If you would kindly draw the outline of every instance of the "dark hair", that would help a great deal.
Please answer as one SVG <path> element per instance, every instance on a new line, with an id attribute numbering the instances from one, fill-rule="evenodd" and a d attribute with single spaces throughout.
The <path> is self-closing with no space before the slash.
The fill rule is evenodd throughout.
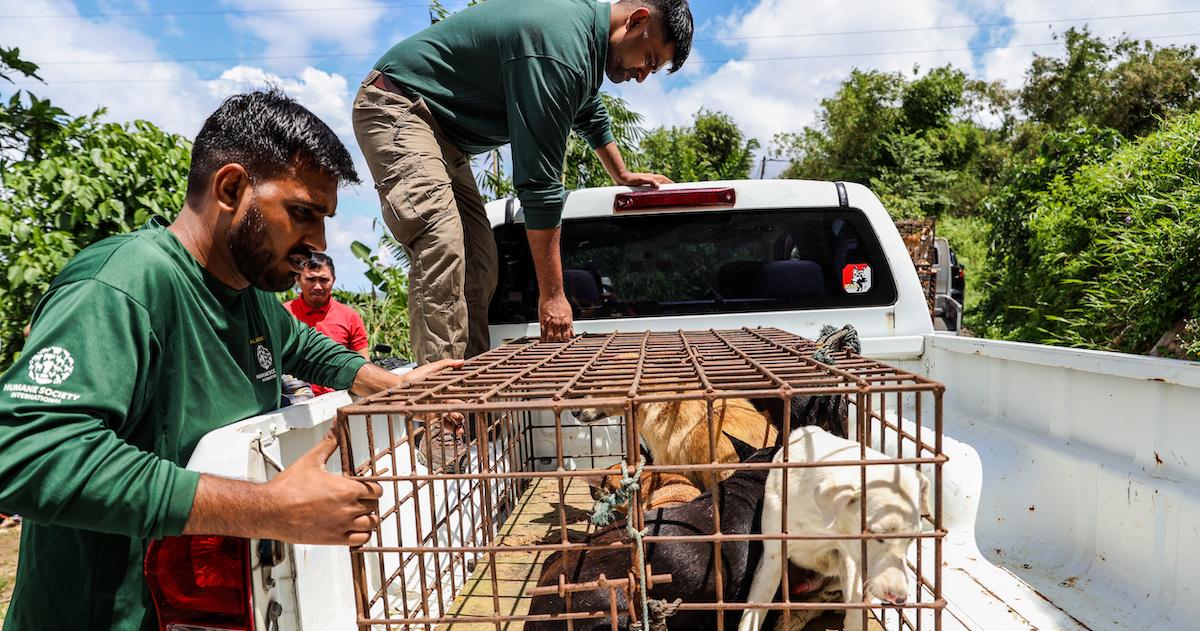
<path id="1" fill-rule="evenodd" d="M 313 169 L 335 178 L 340 183 L 358 183 L 359 179 L 349 153 L 337 136 L 320 118 L 276 88 L 231 96 L 205 121 L 193 144 L 188 181 L 187 199 L 195 199 L 202 194 L 212 174 L 228 163 L 242 164 L 252 178 L 271 179 L 292 171 L 296 168 Z"/>
<path id="2" fill-rule="evenodd" d="M 643 6 L 650 8 L 656 15 L 663 27 L 667 43 L 674 43 L 675 51 L 669 73 L 674 73 L 682 67 L 690 54 L 694 29 L 693 17 L 687 0 L 636 0 Z"/>
<path id="3" fill-rule="evenodd" d="M 319 252 L 313 252 L 303 266 L 305 269 L 316 270 L 322 267 L 328 267 L 330 272 L 331 276 L 336 277 L 336 273 L 334 264 L 331 258 L 326 254 Z"/>

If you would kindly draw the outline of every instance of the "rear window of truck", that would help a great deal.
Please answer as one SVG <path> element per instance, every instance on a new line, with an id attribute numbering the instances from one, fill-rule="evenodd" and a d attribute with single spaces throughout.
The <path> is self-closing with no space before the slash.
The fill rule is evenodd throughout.
<path id="1" fill-rule="evenodd" d="M 896 302 L 896 289 L 884 253 L 865 215 L 853 208 L 705 212 L 601 217 L 564 221 L 561 243 L 565 292 L 578 320 L 885 306 Z M 499 258 L 499 281 L 489 312 L 491 325 L 537 322 L 537 283 L 523 224 L 506 224 L 495 229 Z"/>

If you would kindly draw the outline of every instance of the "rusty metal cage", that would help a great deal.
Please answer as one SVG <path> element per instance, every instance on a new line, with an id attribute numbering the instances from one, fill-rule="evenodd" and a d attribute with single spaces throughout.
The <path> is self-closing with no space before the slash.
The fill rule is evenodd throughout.
<path id="1" fill-rule="evenodd" d="M 783 514 L 788 515 L 788 471 L 817 466 L 856 466 L 866 493 L 868 467 L 920 467 L 930 479 L 932 514 L 923 516 L 920 531 L 888 533 L 887 537 L 916 540 L 903 559 L 912 597 L 902 604 L 869 602 L 814 602 L 811 594 L 793 599 L 786 567 L 776 602 L 757 605 L 776 613 L 767 621 L 778 629 L 840 629 L 841 613 L 872 629 L 940 629 L 943 607 L 941 571 L 942 515 L 942 386 L 919 375 L 842 350 L 814 360 L 817 343 L 773 328 L 582 335 L 564 343 L 512 342 L 470 360 L 462 366 L 343 408 L 337 415 L 343 474 L 383 485 L 378 524 L 368 544 L 350 551 L 359 629 L 519 628 L 672 628 L 673 616 L 704 614 L 703 628 L 737 628 L 729 613 L 745 610 L 744 595 L 755 569 L 753 560 L 740 578 L 725 575 L 723 548 L 754 550 L 765 539 L 789 543 L 819 540 L 853 541 L 863 567 L 868 567 L 868 541 L 883 537 L 868 530 L 865 497 L 860 527 L 841 535 L 799 532 L 763 535 L 758 523 L 748 532 L 725 532 L 721 524 L 744 518 L 726 509 L 722 477 L 740 472 L 775 471 L 783 481 Z M 672 473 L 706 477 L 699 490 L 709 493 L 712 522 L 692 535 L 644 532 L 643 489 L 636 490 L 625 519 L 629 536 L 606 536 L 592 521 L 597 486 L 623 462 L 631 473 L 641 460 L 639 409 L 649 404 L 701 400 L 707 409 L 708 454 L 691 462 L 645 465 L 640 474 Z M 803 397 L 841 397 L 850 439 L 857 439 L 857 457 L 836 462 L 794 460 L 786 449 L 772 461 L 719 461 L 717 416 L 736 400 L 751 401 L 787 440 L 793 429 L 793 406 Z M 651 602 L 676 579 L 654 567 L 671 543 L 684 541 L 709 545 L 713 593 L 704 599 L 667 603 L 645 622 L 642 579 Z M 450 412 L 463 415 L 467 449 L 441 458 L 458 464 L 450 474 L 424 466 L 449 443 L 434 440 L 429 428 Z M 625 556 L 611 570 L 583 581 L 578 567 L 604 554 L 611 566 L 614 549 Z M 530 613 L 534 600 L 557 597 L 565 603 L 562 612 Z M 588 425 L 577 420 L 575 410 L 624 411 Z M 608 594 L 605 607 L 575 608 L 597 591 Z M 821 611 L 831 612 L 804 628 L 799 622 Z M 868 447 L 888 456 L 868 460 Z M 640 547 L 632 532 L 644 533 Z"/>

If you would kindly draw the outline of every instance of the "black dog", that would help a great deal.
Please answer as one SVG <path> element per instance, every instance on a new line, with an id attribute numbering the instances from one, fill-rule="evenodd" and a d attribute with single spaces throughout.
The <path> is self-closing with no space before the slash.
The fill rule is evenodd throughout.
<path id="1" fill-rule="evenodd" d="M 808 426 L 817 426 L 835 435 L 848 439 L 848 398 L 840 393 L 832 395 L 797 395 L 792 398 L 790 409 L 790 429 Z M 787 429 L 780 421 L 783 417 L 784 400 L 777 398 L 752 399 L 752 404 L 767 416 L 780 431 L 780 440 L 784 440 Z"/>
<path id="2" fill-rule="evenodd" d="M 679 599 L 692 603 L 716 602 L 715 549 L 713 542 L 670 541 L 646 545 L 646 559 L 655 574 L 671 573 L 672 583 L 654 585 L 649 592 L 650 599 L 660 599 L 669 603 Z M 750 534 L 760 522 L 767 469 L 739 471 L 718 486 L 722 534 Z M 556 552 L 547 558 L 539 579 L 539 586 L 556 585 L 561 572 L 573 583 L 595 581 L 602 574 L 614 579 L 628 576 L 633 556 L 627 548 L 566 553 Z M 707 491 L 696 499 L 684 505 L 657 509 L 643 513 L 648 535 L 706 535 L 714 533 L 712 491 Z M 721 544 L 724 602 L 744 602 L 761 553 L 761 542 L 734 541 Z M 666 620 L 668 629 L 716 629 L 717 611 L 679 611 Z M 571 612 L 608 612 L 611 606 L 607 588 L 571 594 Z M 779 447 L 756 450 L 749 445 L 727 434 L 743 462 L 770 462 Z M 628 629 L 631 621 L 628 614 L 631 603 L 641 618 L 640 590 L 635 586 L 632 604 L 623 590 L 616 590 L 619 629 Z M 623 520 L 595 533 L 588 539 L 591 545 L 630 541 Z M 530 611 L 532 615 L 566 612 L 566 603 L 558 594 L 534 597 Z M 575 619 L 573 627 L 581 631 L 610 629 L 612 622 L 607 618 Z M 558 631 L 567 629 L 566 621 L 526 621 L 525 631 Z M 727 629 L 736 629 L 741 611 L 729 611 L 725 623 Z"/>

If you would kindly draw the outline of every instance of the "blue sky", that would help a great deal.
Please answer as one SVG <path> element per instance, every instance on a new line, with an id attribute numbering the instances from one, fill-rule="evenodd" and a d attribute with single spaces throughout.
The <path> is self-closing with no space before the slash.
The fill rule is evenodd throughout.
<path id="1" fill-rule="evenodd" d="M 693 56 L 680 73 L 653 77 L 642 85 L 604 85 L 644 115 L 648 126 L 687 124 L 700 108 L 726 112 L 766 148 L 776 133 L 797 131 L 810 124 L 821 99 L 830 96 L 854 67 L 906 72 L 950 63 L 980 78 L 1018 85 L 1033 54 L 1057 54 L 1052 34 L 1084 24 L 1105 37 L 1124 33 L 1166 44 L 1200 43 L 1200 7 L 1192 0 L 1092 0 L 1088 2 L 1055 0 L 692 0 L 697 27 Z M 387 47 L 429 24 L 427 5 L 419 0 L 180 0 L 0 0 L 0 46 L 19 46 L 27 58 L 41 65 L 46 84 L 21 85 L 79 115 L 105 106 L 111 120 L 145 119 L 190 138 L 224 96 L 270 84 L 281 86 L 328 122 L 347 144 L 366 175 L 349 123 L 350 102 L 361 78 Z M 329 226 L 330 252 L 339 262 L 340 284 L 353 290 L 367 287 L 362 268 L 348 253 L 353 239 L 374 245 L 379 235 L 377 199 L 369 184 L 344 190 L 338 216 Z M 0 84 L 0 98 L 6 98 L 15 87 Z M 466 0 L 444 2 L 452 10 L 465 6 Z"/>

